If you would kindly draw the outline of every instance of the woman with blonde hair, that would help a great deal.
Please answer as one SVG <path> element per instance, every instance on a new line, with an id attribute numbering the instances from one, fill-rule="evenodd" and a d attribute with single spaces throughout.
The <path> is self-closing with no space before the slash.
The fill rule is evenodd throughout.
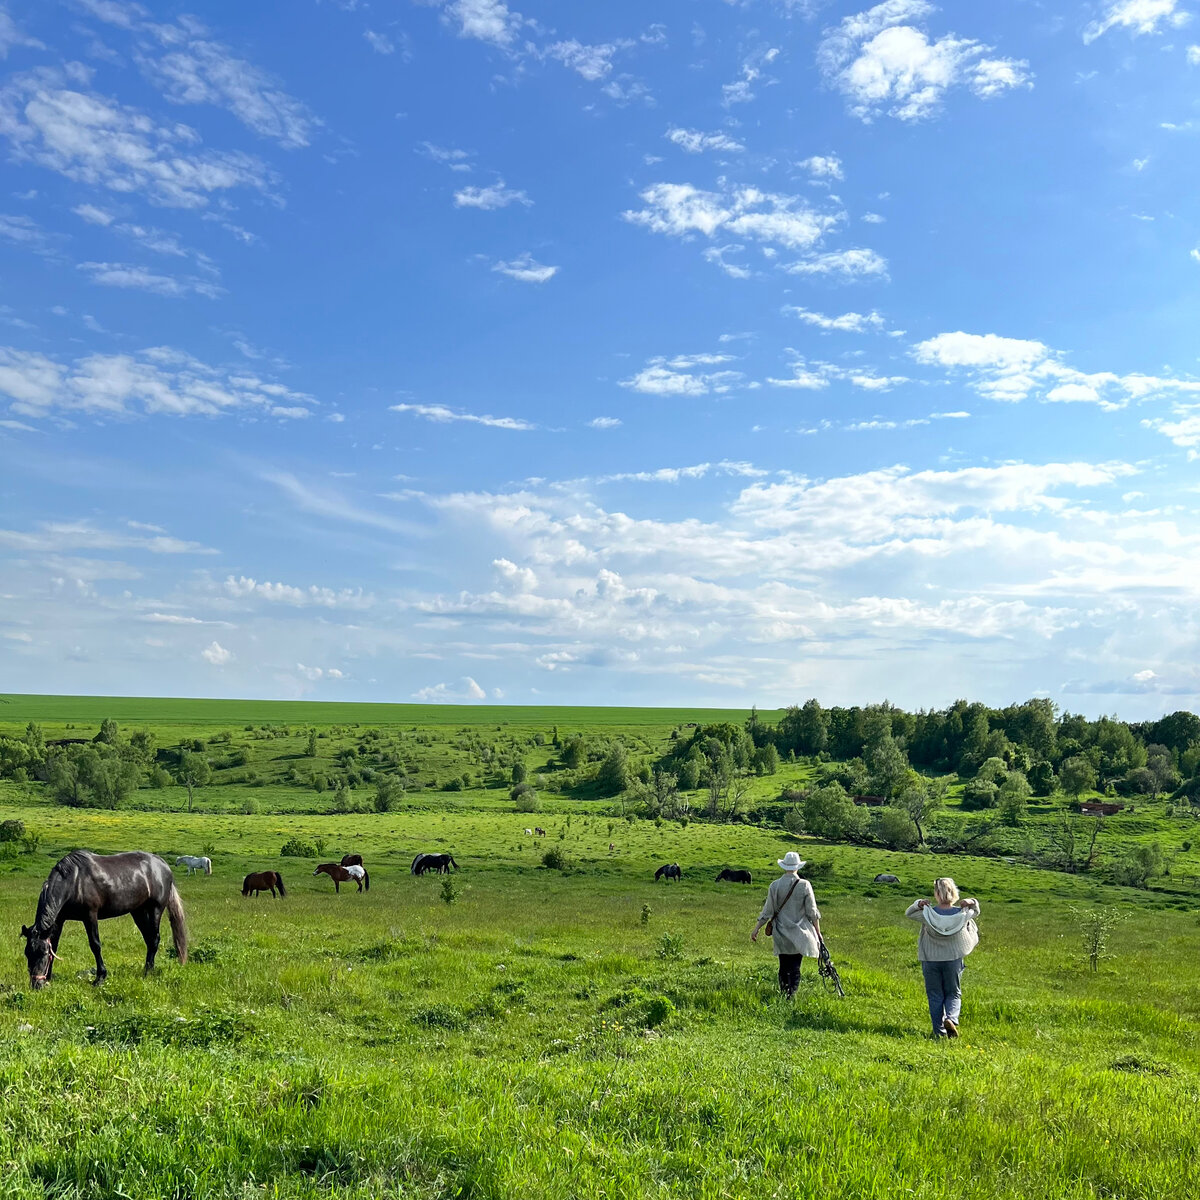
<path id="1" fill-rule="evenodd" d="M 772 938 L 774 950 L 779 959 L 778 975 L 780 990 L 787 999 L 793 998 L 798 988 L 803 957 L 818 957 L 820 944 L 820 914 L 811 884 L 798 876 L 807 863 L 794 851 L 789 851 L 778 863 L 784 873 L 771 884 L 758 921 L 751 934 L 751 941 L 755 943 L 764 924 Z"/>
<path id="2" fill-rule="evenodd" d="M 961 1005 L 961 980 L 965 958 L 978 944 L 977 920 L 981 907 L 976 899 L 960 899 L 954 879 L 943 877 L 934 881 L 934 902 L 919 898 L 905 912 L 906 917 L 921 922 L 918 946 L 918 958 L 922 967 L 934 1037 L 957 1037 Z"/>

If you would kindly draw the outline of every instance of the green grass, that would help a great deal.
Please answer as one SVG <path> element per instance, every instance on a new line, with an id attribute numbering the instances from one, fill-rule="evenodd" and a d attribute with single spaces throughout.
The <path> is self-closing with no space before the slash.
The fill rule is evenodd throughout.
<path id="1" fill-rule="evenodd" d="M 548 839 L 524 838 L 524 817 L 489 813 L 405 813 L 350 818 L 18 811 L 45 829 L 47 845 L 0 874 L 0 926 L 28 921 L 47 867 L 67 846 L 143 847 L 174 856 L 213 841 L 214 877 L 179 879 L 193 931 L 194 961 L 140 979 L 141 942 L 128 919 L 101 926 L 111 978 L 101 991 L 88 985 L 89 952 L 79 927 L 69 925 L 55 983 L 44 993 L 29 992 L 16 942 L 0 966 L 0 1196 L 282 1196 L 744 1196 L 1186 1197 L 1195 1194 L 1200 1011 L 1196 916 L 1167 909 L 1164 898 L 994 862 L 798 844 L 830 871 L 817 879 L 826 932 L 842 967 L 849 997 L 838 1002 L 809 978 L 792 1006 L 774 996 L 772 954 L 747 942 L 763 890 L 712 883 L 721 864 L 748 865 L 765 880 L 791 839 L 748 827 L 611 825 L 607 818 L 547 817 Z M 962 1039 L 955 1045 L 927 1041 L 914 926 L 902 919 L 903 904 L 945 870 L 983 901 L 982 944 L 969 963 Z M 326 837 L 328 857 L 357 849 L 371 868 L 372 891 L 337 896 L 307 861 L 276 857 L 284 838 Z M 1113 957 L 1091 975 L 1074 940 L 1067 904 L 1117 902 L 1129 913 Z M 447 846 L 463 865 L 456 903 L 442 904 L 440 881 L 407 875 L 413 852 Z M 240 875 L 269 866 L 284 871 L 290 899 L 242 901 Z M 580 867 L 566 876 L 537 866 L 547 844 L 562 844 Z M 682 885 L 653 885 L 653 866 L 675 858 L 686 866 Z M 895 870 L 904 886 L 874 897 L 876 871 Z M 665 932 L 683 938 L 678 961 L 657 956 Z"/>
<path id="2" fill-rule="evenodd" d="M 189 814 L 181 787 L 143 788 L 119 811 L 57 807 L 36 783 L 0 782 L 0 813 L 43 835 L 37 851 L 0 848 L 0 928 L 12 935 L 0 971 L 0 1197 L 438 1198 L 849 1197 L 867 1200 L 1191 1198 L 1200 1184 L 1194 1109 L 1200 1087 L 1200 927 L 1195 910 L 1197 851 L 1179 854 L 1172 875 L 1142 891 L 986 859 L 824 844 L 765 825 L 623 821 L 618 800 L 596 799 L 583 778 L 547 768 L 551 731 L 625 738 L 636 761 L 653 761 L 687 723 L 746 715 L 665 710 L 531 709 L 0 697 L 0 735 L 38 719 L 48 737 L 93 736 L 103 717 L 153 729 L 162 749 L 199 737 L 218 769 Z M 52 987 L 31 992 L 15 931 L 32 918 L 40 885 L 60 854 L 75 848 L 212 855 L 213 878 L 177 876 L 192 928 L 192 960 L 182 967 L 162 951 L 157 975 L 141 979 L 142 942 L 128 918 L 101 925 L 110 980 L 97 991 L 82 928 L 68 925 Z M 826 934 L 848 988 L 843 1002 L 825 992 L 810 971 L 794 1004 L 777 997 L 771 949 L 747 941 L 776 861 L 790 847 L 810 859 Z M 961 1040 L 932 1043 L 907 903 L 945 873 L 982 901 L 981 945 L 968 964 Z M 359 768 L 398 754 L 411 782 L 395 812 L 340 815 L 304 779 L 345 774 L 338 755 L 381 731 Z M 1105 826 L 1106 854 L 1150 837 L 1179 849 L 1196 823 L 1141 802 Z M 322 861 L 359 851 L 371 872 L 371 892 L 335 894 L 312 860 L 279 857 L 289 838 L 323 844 Z M 1097 973 L 1090 972 L 1069 909 L 1074 906 L 1116 905 L 1125 916 Z M 488 777 L 483 746 L 543 774 L 541 813 L 514 814 L 506 783 Z M 813 778 L 813 764 L 796 762 L 751 783 L 751 812 Z M 439 880 L 407 874 L 416 851 L 446 849 L 463 865 L 448 906 Z M 270 867 L 284 873 L 289 899 L 241 899 L 241 876 Z M 715 884 L 722 866 L 751 868 L 754 887 Z M 1060 812 L 1063 800 L 1038 806 L 1014 844 Z M 655 867 L 681 862 L 682 884 L 653 884 Z M 575 866 L 565 873 L 540 865 L 554 846 Z M 879 871 L 900 875 L 900 887 L 873 884 Z M 316 757 L 306 755 L 307 731 L 320 730 Z M 219 765 L 240 747 L 245 766 Z M 442 790 L 466 771 L 470 787 Z"/>

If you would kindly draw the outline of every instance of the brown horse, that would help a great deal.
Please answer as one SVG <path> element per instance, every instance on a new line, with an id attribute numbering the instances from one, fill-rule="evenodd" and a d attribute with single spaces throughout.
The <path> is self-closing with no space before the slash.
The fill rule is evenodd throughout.
<path id="1" fill-rule="evenodd" d="M 345 868 L 353 866 L 364 866 L 361 854 L 346 854 L 341 858 L 340 865 Z"/>
<path id="2" fill-rule="evenodd" d="M 274 898 L 277 888 L 279 897 L 286 897 L 286 892 L 281 874 L 275 871 L 265 871 L 248 875 L 244 878 L 242 890 L 243 898 L 253 894 L 257 896 L 260 892 L 269 890 Z"/>
<path id="3" fill-rule="evenodd" d="M 314 876 L 322 873 L 327 875 L 335 882 L 335 892 L 340 894 L 340 883 L 353 880 L 358 884 L 358 892 L 369 891 L 369 876 L 361 864 L 356 864 L 350 869 L 334 863 L 326 863 L 318 866 L 313 872 Z"/>

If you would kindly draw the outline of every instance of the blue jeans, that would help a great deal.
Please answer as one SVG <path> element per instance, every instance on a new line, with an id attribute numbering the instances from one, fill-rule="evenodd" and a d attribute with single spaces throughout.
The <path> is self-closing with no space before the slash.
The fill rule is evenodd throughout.
<path id="1" fill-rule="evenodd" d="M 938 1035 L 943 1034 L 943 1022 L 947 1017 L 957 1025 L 961 1009 L 961 978 L 964 967 L 963 958 L 953 960 L 921 963 L 927 995 L 933 1031 Z"/>

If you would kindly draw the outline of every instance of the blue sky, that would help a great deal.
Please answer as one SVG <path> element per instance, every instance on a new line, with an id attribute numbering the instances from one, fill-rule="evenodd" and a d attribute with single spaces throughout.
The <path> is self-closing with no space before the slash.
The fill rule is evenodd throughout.
<path id="1" fill-rule="evenodd" d="M 1200 7 L 1181 0 L 1097 0 L 1093 3 L 725 0 L 558 5 L 530 0 L 346 0 L 138 5 L 117 0 L 8 0 L 0 20 L 0 691 L 624 704 L 947 703 L 961 695 L 997 703 L 1044 694 L 1070 710 L 1148 716 L 1197 703 L 1200 387 L 1195 331 L 1200 263 Z"/>

